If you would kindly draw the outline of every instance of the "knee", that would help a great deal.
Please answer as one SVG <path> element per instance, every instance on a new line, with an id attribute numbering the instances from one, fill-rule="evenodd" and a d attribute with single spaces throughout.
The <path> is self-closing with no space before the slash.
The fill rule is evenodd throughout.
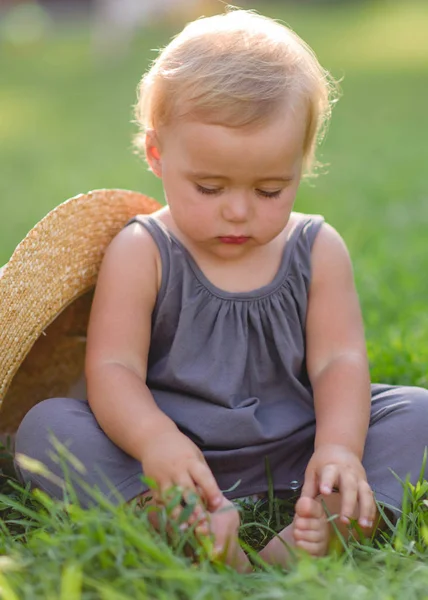
<path id="1" fill-rule="evenodd" d="M 390 435 L 401 439 L 405 438 L 416 443 L 428 441 L 428 390 L 420 387 L 408 386 L 391 386 L 386 392 L 375 398 L 372 405 L 371 429 L 376 430 L 385 426 Z"/>
<path id="2" fill-rule="evenodd" d="M 15 471 L 23 483 L 28 484 L 32 487 L 39 487 L 54 497 L 62 498 L 62 488 L 60 482 L 63 477 L 62 468 L 57 459 L 51 435 L 63 444 L 66 444 L 72 419 L 65 418 L 72 407 L 82 404 L 80 401 L 69 398 L 51 398 L 38 403 L 26 414 L 18 428 L 15 439 Z M 25 461 L 25 457 L 38 462 L 33 465 Z"/>
<path id="3" fill-rule="evenodd" d="M 405 405 L 404 413 L 401 418 L 401 434 L 407 435 L 428 441 L 428 390 L 420 387 L 415 387 L 408 386 L 400 389 Z"/>
<path id="4" fill-rule="evenodd" d="M 36 404 L 24 417 L 16 433 L 15 442 L 14 461 L 16 473 L 24 483 L 29 483 L 33 486 L 48 489 L 48 481 L 43 473 L 47 471 L 55 476 L 62 476 L 62 471 L 57 459 L 55 449 L 52 443 L 53 437 L 65 446 L 69 435 L 72 419 L 65 418 L 71 407 L 82 402 L 69 398 L 52 398 Z M 30 464 L 25 462 L 25 457 L 42 464 L 43 468 L 36 465 L 30 468 Z"/>
<path id="5" fill-rule="evenodd" d="M 62 398 L 52 398 L 43 401 L 34 406 L 25 416 L 20 424 L 16 433 L 15 444 L 15 454 L 24 454 L 35 459 L 40 459 L 46 449 L 50 431 L 54 435 L 60 435 L 59 427 L 61 423 L 61 419 L 57 417 L 64 407 L 65 403 L 70 401 L 70 399 Z"/>

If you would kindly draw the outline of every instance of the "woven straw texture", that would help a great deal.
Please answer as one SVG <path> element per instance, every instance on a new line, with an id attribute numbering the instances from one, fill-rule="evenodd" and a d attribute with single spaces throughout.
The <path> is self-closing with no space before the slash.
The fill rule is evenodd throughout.
<path id="1" fill-rule="evenodd" d="M 123 190 L 97 190 L 68 200 L 53 210 L 33 228 L 19 245 L 0 274 L 0 432 L 14 433 L 27 411 L 40 400 L 57 396 L 66 396 L 69 389 L 83 375 L 86 333 L 94 286 L 104 253 L 111 240 L 134 215 L 151 213 L 161 207 L 157 202 L 140 193 Z"/>

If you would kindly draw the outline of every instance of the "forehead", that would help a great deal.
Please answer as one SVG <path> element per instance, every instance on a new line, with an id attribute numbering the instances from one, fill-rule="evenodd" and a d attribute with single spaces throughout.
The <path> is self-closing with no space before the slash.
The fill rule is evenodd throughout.
<path id="1" fill-rule="evenodd" d="M 168 127 L 162 136 L 162 143 L 164 151 L 173 158 L 179 168 L 226 177 L 238 177 L 251 175 L 267 177 L 271 174 L 284 176 L 291 173 L 301 164 L 306 130 L 306 110 L 287 111 L 287 112 L 257 125 L 235 128 L 193 120 L 180 120 Z"/>

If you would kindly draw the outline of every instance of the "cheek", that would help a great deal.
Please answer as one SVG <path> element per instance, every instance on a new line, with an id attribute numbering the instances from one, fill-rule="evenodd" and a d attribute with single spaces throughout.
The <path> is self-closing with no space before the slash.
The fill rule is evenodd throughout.
<path id="1" fill-rule="evenodd" d="M 288 188 L 283 194 L 274 208 L 273 212 L 279 220 L 288 219 L 289 216 L 293 208 L 296 197 L 298 186 L 293 186 L 292 188 Z"/>
<path id="2" fill-rule="evenodd" d="M 181 228 L 189 232 L 192 231 L 198 238 L 198 232 L 202 234 L 211 228 L 211 226 L 215 221 L 215 215 L 214 204 L 204 198 L 200 199 L 198 195 L 193 194 L 189 190 L 188 193 L 179 195 L 175 192 L 173 201 L 169 203 L 171 212 L 176 222 L 179 223 Z"/>
<path id="3" fill-rule="evenodd" d="M 209 224 L 214 222 L 215 218 L 213 209 L 213 205 L 208 202 L 200 201 L 196 199 L 194 202 L 190 201 L 191 202 L 186 203 L 186 209 L 183 211 L 189 220 L 189 222 L 191 221 L 194 226 L 196 231 L 200 228 L 204 228 L 206 229 Z"/>
<path id="4" fill-rule="evenodd" d="M 259 214 L 260 222 L 263 222 L 266 233 L 270 231 L 269 235 L 279 234 L 284 228 L 288 222 L 293 205 L 293 198 L 287 200 L 284 194 L 276 203 L 269 203 L 263 208 L 263 212 Z"/>
<path id="5" fill-rule="evenodd" d="M 267 204 L 263 209 L 265 219 L 272 223 L 277 223 L 279 224 L 288 219 L 293 206 L 294 200 L 294 194 L 290 194 L 286 193 L 288 194 L 284 194 L 274 202 L 267 203 Z"/>

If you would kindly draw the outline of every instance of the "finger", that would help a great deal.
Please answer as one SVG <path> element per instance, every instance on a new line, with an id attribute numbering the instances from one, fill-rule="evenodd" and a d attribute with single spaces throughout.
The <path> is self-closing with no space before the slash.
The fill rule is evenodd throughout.
<path id="1" fill-rule="evenodd" d="M 198 490 L 194 491 L 186 490 L 183 494 L 184 509 L 188 515 L 187 522 L 190 526 L 197 524 L 202 532 L 207 529 L 206 525 L 207 517 L 207 511 L 199 493 Z"/>
<path id="2" fill-rule="evenodd" d="M 351 518 L 355 518 L 358 496 L 358 487 L 356 478 L 353 473 L 342 473 L 340 477 L 340 485 L 339 489 L 341 493 L 341 511 L 340 518 L 343 523 L 349 523 Z"/>
<path id="3" fill-rule="evenodd" d="M 174 521 L 178 519 L 180 514 L 181 510 L 179 499 L 179 495 L 180 493 L 177 489 L 170 486 L 165 486 L 165 488 L 160 489 L 158 493 L 157 500 L 158 505 L 163 508 L 163 513 L 168 519 L 170 518 Z"/>
<path id="4" fill-rule="evenodd" d="M 217 509 L 221 505 L 223 496 L 211 471 L 207 464 L 203 462 L 193 462 L 189 469 L 190 476 L 192 477 L 195 484 L 201 488 L 203 497 L 207 505 L 208 510 L 213 511 Z"/>
<path id="5" fill-rule="evenodd" d="M 317 477 L 315 471 L 311 470 L 309 471 L 307 470 L 305 474 L 304 482 L 302 487 L 301 496 L 306 497 L 315 498 L 319 493 Z"/>
<path id="6" fill-rule="evenodd" d="M 199 495 L 195 484 L 192 477 L 189 473 L 185 472 L 176 477 L 174 482 L 175 484 L 181 492 L 183 501 L 186 503 L 196 503 L 199 498 Z"/>
<path id="7" fill-rule="evenodd" d="M 195 532 L 196 536 L 206 536 L 210 534 L 210 524 L 209 520 L 206 518 L 198 521 L 195 527 Z"/>
<path id="8" fill-rule="evenodd" d="M 374 523 L 376 516 L 376 506 L 373 495 L 373 492 L 367 481 L 361 480 L 358 487 L 359 513 L 359 524 L 363 527 L 372 527 Z"/>
<path id="9" fill-rule="evenodd" d="M 171 513 L 171 517 L 175 520 L 180 520 L 183 513 L 183 509 L 192 504 L 195 504 L 196 490 L 193 480 L 187 473 L 181 473 L 179 477 L 175 478 L 174 484 L 175 486 L 173 490 L 174 497 L 172 502 L 173 506 Z M 189 519 L 185 519 L 187 523 Z"/>
<path id="10" fill-rule="evenodd" d="M 174 482 L 168 478 L 163 480 L 158 480 L 157 487 L 153 489 L 153 496 L 156 502 L 164 506 L 168 504 L 172 497 L 172 489 L 174 485 Z"/>
<path id="11" fill-rule="evenodd" d="M 166 526 L 168 531 L 170 527 L 169 524 L 168 506 L 171 502 L 172 497 L 172 490 L 173 482 L 167 479 L 162 481 L 158 479 L 156 488 L 153 488 L 152 496 L 153 498 L 153 507 L 149 514 L 149 520 L 156 530 L 160 530 L 161 528 Z"/>
<path id="12" fill-rule="evenodd" d="M 340 476 L 338 467 L 335 465 L 327 465 L 322 468 L 321 472 L 319 475 L 319 489 L 320 493 L 324 495 L 328 495 L 332 493 L 333 489 L 339 482 Z"/>
<path id="13" fill-rule="evenodd" d="M 182 496 L 181 511 L 177 516 L 182 522 L 180 526 L 184 530 L 188 526 L 195 526 L 200 534 L 208 535 L 209 531 L 209 525 L 207 519 L 207 512 L 203 500 L 200 487 L 196 485 L 190 475 L 181 478 L 179 482 L 181 487 L 183 490 Z"/>
<path id="14" fill-rule="evenodd" d="M 187 526 L 191 526 L 196 522 L 203 522 L 206 518 L 206 511 L 202 501 L 199 488 L 195 484 L 192 477 L 187 473 L 182 473 L 179 478 L 176 479 L 176 491 L 180 494 L 179 505 L 175 507 L 171 515 L 174 518 L 180 521 L 183 529 Z"/>
<path id="15" fill-rule="evenodd" d="M 189 486 L 194 486 L 193 481 L 189 476 L 186 480 L 186 476 L 181 475 L 180 478 L 176 478 L 175 480 L 166 479 L 159 482 L 159 486 L 156 497 L 156 500 L 159 505 L 163 506 L 166 511 L 166 515 L 174 520 L 179 520 L 183 507 L 185 503 L 183 496 L 185 492 L 185 488 Z"/>

